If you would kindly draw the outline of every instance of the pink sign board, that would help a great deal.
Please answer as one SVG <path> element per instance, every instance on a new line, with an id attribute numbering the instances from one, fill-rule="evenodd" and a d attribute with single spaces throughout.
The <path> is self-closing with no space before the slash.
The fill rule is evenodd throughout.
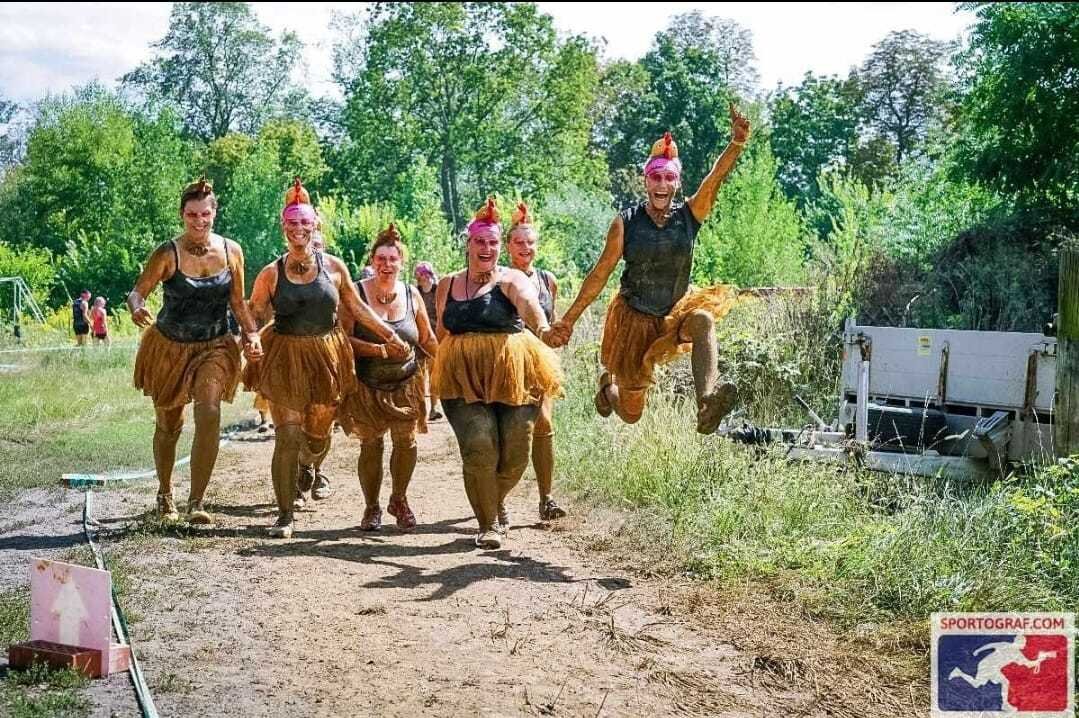
<path id="1" fill-rule="evenodd" d="M 46 641 L 76 647 L 103 651 L 106 666 L 111 645 L 111 576 L 109 572 L 83 566 L 34 558 L 31 567 L 31 640 Z"/>

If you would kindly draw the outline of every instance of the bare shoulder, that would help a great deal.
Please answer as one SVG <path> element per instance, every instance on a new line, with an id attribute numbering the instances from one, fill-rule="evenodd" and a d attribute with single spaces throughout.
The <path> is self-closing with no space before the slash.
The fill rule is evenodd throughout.
<path id="1" fill-rule="evenodd" d="M 509 282 L 516 284 L 528 283 L 528 276 L 519 270 L 511 267 L 502 267 L 501 272 L 500 281 Z"/>
<path id="2" fill-rule="evenodd" d="M 239 256 L 243 256 L 243 249 L 239 243 L 231 239 L 221 236 L 222 241 L 227 248 L 230 255 L 234 254 Z"/>
<path id="3" fill-rule="evenodd" d="M 322 256 L 325 263 L 336 271 L 343 273 L 346 276 L 350 276 L 348 268 L 345 262 L 340 258 L 330 254 L 323 252 Z"/>

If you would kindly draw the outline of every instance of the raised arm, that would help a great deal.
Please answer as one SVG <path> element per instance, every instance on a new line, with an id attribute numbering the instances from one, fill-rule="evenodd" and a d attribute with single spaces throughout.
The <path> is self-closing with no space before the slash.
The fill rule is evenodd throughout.
<path id="1" fill-rule="evenodd" d="M 732 140 L 722 154 L 718 157 L 708 175 L 703 179 L 699 188 L 687 201 L 687 205 L 698 222 L 703 223 L 711 213 L 718 190 L 732 170 L 750 135 L 750 124 L 747 118 L 738 112 L 734 105 L 730 102 L 729 109 L 731 122 Z"/>

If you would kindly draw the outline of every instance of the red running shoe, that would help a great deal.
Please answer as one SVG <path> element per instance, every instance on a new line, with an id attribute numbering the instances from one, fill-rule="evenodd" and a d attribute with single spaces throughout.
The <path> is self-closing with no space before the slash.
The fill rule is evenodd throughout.
<path id="1" fill-rule="evenodd" d="M 395 498 L 391 497 L 387 508 L 387 512 L 396 518 L 397 527 L 403 530 L 410 530 L 416 527 L 417 523 L 416 519 L 405 498 Z"/>

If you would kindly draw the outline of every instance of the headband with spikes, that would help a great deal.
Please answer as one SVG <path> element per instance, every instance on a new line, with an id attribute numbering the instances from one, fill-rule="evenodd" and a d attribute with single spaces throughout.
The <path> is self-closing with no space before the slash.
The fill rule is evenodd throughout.
<path id="1" fill-rule="evenodd" d="M 285 206 L 281 215 L 283 221 L 294 220 L 307 220 L 314 222 L 318 219 L 313 207 L 310 203 L 310 195 L 303 186 L 299 177 L 296 176 L 293 184 L 285 193 Z"/>
<path id="2" fill-rule="evenodd" d="M 488 236 L 501 239 L 501 230 L 500 217 L 493 197 L 489 197 L 484 205 L 476 212 L 475 217 L 469 224 L 467 229 L 469 238 Z"/>
<path id="3" fill-rule="evenodd" d="M 523 201 L 517 203 L 516 209 L 514 211 L 511 216 L 511 226 L 526 225 L 532 225 L 534 219 L 530 212 L 529 207 Z"/>
<path id="4" fill-rule="evenodd" d="M 646 175 L 665 170 L 670 170 L 680 175 L 682 167 L 678 152 L 677 146 L 670 131 L 666 131 L 663 136 L 652 145 L 649 158 L 644 169 L 644 174 Z"/>

